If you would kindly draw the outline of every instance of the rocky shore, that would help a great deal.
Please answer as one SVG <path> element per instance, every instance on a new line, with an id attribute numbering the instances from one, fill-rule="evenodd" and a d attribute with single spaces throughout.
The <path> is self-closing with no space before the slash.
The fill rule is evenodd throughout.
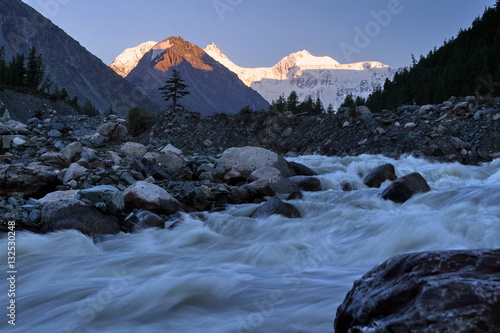
<path id="1" fill-rule="evenodd" d="M 500 101 L 469 97 L 464 99 L 452 99 L 440 105 L 404 106 L 396 111 L 373 114 L 364 107 L 316 117 L 258 112 L 207 117 L 194 113 L 165 113 L 155 116 L 155 125 L 140 137 L 131 137 L 125 120 L 115 115 L 95 118 L 78 115 L 61 115 L 52 106 L 44 105 L 23 121 L 13 120 L 3 104 L 0 126 L 0 230 L 7 231 L 8 221 L 16 221 L 18 230 L 46 233 L 64 229 L 75 229 L 90 237 L 104 234 L 131 233 L 153 227 L 176 228 L 185 212 L 203 221 L 205 212 L 224 210 L 227 204 L 260 203 L 259 207 L 248 216 L 257 218 L 277 214 L 296 219 L 302 214 L 286 200 L 300 198 L 303 191 L 322 191 L 321 184 L 314 171 L 301 164 L 289 162 L 283 157 L 304 154 L 346 155 L 381 154 L 396 158 L 404 154 L 439 160 L 475 164 L 495 159 L 500 151 Z M 338 311 L 335 327 L 338 332 L 379 331 L 406 331 L 419 327 L 440 328 L 462 326 L 464 332 L 479 328 L 485 332 L 493 332 L 498 326 L 498 296 L 493 285 L 498 272 L 498 252 L 485 250 L 454 253 L 424 253 L 395 258 L 377 267 L 357 282 Z M 362 176 L 366 187 L 378 188 L 388 179 L 392 184 L 379 192 L 381 197 L 401 204 L 415 194 L 431 191 L 425 179 L 417 172 L 398 178 L 393 165 L 385 164 Z M 452 322 L 432 315 L 436 311 L 458 318 Z M 446 300 L 429 307 L 426 300 L 438 296 Z M 444 288 L 451 290 L 453 299 L 440 292 Z M 341 185 L 344 191 L 353 190 L 349 183 Z M 360 301 L 369 298 L 374 302 Z"/>

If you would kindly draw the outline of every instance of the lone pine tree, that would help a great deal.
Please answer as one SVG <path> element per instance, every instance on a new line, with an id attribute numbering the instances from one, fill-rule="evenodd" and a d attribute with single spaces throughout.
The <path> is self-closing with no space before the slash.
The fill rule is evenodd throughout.
<path id="1" fill-rule="evenodd" d="M 167 80 L 165 85 L 159 88 L 164 98 L 167 102 L 171 101 L 171 109 L 174 110 L 179 106 L 181 106 L 178 102 L 181 98 L 189 94 L 188 87 L 183 81 L 180 74 L 177 70 L 173 69 L 173 73 L 171 78 Z"/>

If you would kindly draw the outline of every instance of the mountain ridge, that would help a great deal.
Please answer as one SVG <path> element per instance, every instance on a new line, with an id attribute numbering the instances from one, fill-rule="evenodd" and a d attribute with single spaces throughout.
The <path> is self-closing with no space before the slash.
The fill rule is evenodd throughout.
<path id="1" fill-rule="evenodd" d="M 69 35 L 31 7 L 19 0 L 0 0 L 0 45 L 5 45 L 5 58 L 8 59 L 18 53 L 28 54 L 31 47 L 35 47 L 42 56 L 46 67 L 46 76 L 50 75 L 51 80 L 57 85 L 58 89 L 65 88 L 71 97 L 77 96 L 81 105 L 88 99 L 101 112 L 107 112 L 111 108 L 120 114 L 124 114 L 133 107 L 139 106 L 151 112 L 155 112 L 159 109 L 151 100 L 126 81 Z"/>

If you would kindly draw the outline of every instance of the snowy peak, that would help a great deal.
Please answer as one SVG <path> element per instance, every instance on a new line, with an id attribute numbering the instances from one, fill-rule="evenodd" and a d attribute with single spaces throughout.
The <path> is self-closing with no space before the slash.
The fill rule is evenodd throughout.
<path id="1" fill-rule="evenodd" d="M 163 72 L 167 72 L 170 68 L 178 65 L 184 61 L 187 61 L 192 67 L 204 70 L 211 71 L 214 69 L 203 60 L 207 53 L 197 46 L 186 41 L 180 37 L 171 37 L 153 46 L 151 53 L 151 61 L 153 64 L 154 68 Z"/>
<path id="2" fill-rule="evenodd" d="M 153 41 L 148 41 L 150 42 L 143 43 L 135 47 L 127 49 L 117 57 L 111 65 L 109 65 L 113 70 L 121 76 L 125 77 L 129 74 L 132 69 L 136 67 L 141 58 L 154 47 L 158 43 Z"/>

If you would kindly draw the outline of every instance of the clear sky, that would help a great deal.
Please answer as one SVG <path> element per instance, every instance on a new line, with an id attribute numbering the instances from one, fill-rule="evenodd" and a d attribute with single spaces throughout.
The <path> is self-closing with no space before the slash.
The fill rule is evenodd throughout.
<path id="1" fill-rule="evenodd" d="M 58 0 L 23 0 L 50 19 L 94 54 L 108 64 L 125 49 L 150 40 L 160 41 L 171 36 L 179 36 L 203 48 L 213 41 L 235 64 L 244 67 L 265 67 L 272 66 L 288 54 L 305 49 L 317 56 L 329 56 L 342 63 L 362 61 L 380 61 L 394 67 L 406 66 L 411 62 L 411 55 L 427 54 L 433 47 L 442 45 L 444 40 L 456 35 L 460 28 L 468 28 L 475 17 L 480 16 L 486 7 L 494 4 L 495 0 L 291 0 Z"/>

